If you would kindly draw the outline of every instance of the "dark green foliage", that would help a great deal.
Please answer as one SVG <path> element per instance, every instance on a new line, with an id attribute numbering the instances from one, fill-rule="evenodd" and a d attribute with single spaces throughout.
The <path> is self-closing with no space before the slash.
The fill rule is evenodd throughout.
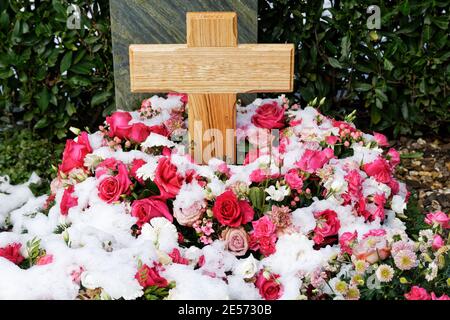
<path id="1" fill-rule="evenodd" d="M 0 0 L 0 89 L 2 93 L 0 97 L 0 129 L 22 126 L 35 130 L 39 135 L 57 141 L 66 138 L 70 125 L 83 128 L 87 126 L 92 128 L 102 120 L 102 112 L 107 108 L 113 107 L 113 74 L 108 0 L 38 0 L 34 1 L 24 0 Z M 67 24 L 68 18 L 73 16 L 68 9 L 71 2 L 79 7 L 81 14 L 80 29 L 68 29 Z"/>
<path id="2" fill-rule="evenodd" d="M 21 131 L 4 133 L 0 134 L 0 175 L 9 175 L 13 184 L 21 183 L 27 181 L 33 171 L 35 172 L 44 180 L 40 190 L 35 190 L 41 194 L 47 189 L 52 178 L 52 175 L 57 173 L 52 168 L 52 164 L 56 164 L 61 157 L 63 145 L 53 143 L 47 139 L 32 134 L 30 130 L 24 129 Z"/>
<path id="3" fill-rule="evenodd" d="M 316 98 L 328 98 L 321 111 L 332 115 L 350 113 L 354 108 L 358 110 L 357 124 L 366 129 L 387 130 L 395 135 L 402 134 L 424 134 L 437 133 L 446 134 L 450 131 L 449 94 L 450 65 L 449 20 L 450 2 L 427 0 L 380 1 L 364 0 L 331 1 L 331 17 L 323 16 L 323 1 L 291 0 L 259 0 L 260 15 L 259 30 L 259 42 L 293 42 L 299 47 L 296 64 L 296 84 L 295 99 L 304 103 Z M 368 30 L 367 19 L 372 15 L 366 11 L 370 5 L 378 5 L 381 10 L 381 30 Z"/>

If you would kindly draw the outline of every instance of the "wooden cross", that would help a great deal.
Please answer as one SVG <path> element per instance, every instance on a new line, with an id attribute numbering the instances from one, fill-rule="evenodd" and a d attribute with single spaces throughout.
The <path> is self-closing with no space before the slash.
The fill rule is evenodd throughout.
<path id="1" fill-rule="evenodd" d="M 217 157 L 234 164 L 236 156 L 235 130 L 236 126 L 236 93 L 275 92 L 291 92 L 293 88 L 294 44 L 238 44 L 237 25 L 237 15 L 233 12 L 189 12 L 187 16 L 187 45 L 170 44 L 142 45 L 129 45 L 131 92 L 182 92 L 188 94 L 188 119 L 190 150 L 193 157 L 197 163 L 207 163 L 210 157 Z M 210 152 L 204 152 L 207 146 Z"/>

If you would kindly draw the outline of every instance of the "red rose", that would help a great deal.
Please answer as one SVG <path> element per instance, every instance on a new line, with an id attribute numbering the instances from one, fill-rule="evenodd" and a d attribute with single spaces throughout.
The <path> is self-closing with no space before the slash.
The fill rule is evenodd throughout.
<path id="1" fill-rule="evenodd" d="M 170 134 L 166 127 L 163 125 L 156 125 L 149 127 L 149 131 L 153 133 L 155 133 L 163 136 L 168 137 Z"/>
<path id="2" fill-rule="evenodd" d="M 226 191 L 216 198 L 216 201 L 213 207 L 213 212 L 214 216 L 222 225 L 226 225 L 232 227 L 238 227 L 249 222 L 253 220 L 254 214 L 253 209 L 247 201 L 239 201 L 234 193 L 230 190 Z"/>
<path id="3" fill-rule="evenodd" d="M 283 288 L 281 284 L 278 280 L 280 276 L 276 274 L 267 274 L 267 272 L 261 271 L 258 275 L 255 285 L 259 290 L 260 295 L 266 300 L 276 300 L 280 298 L 283 292 Z"/>
<path id="4" fill-rule="evenodd" d="M 252 116 L 251 121 L 254 125 L 261 128 L 272 129 L 279 129 L 285 127 L 285 123 L 284 118 L 285 114 L 285 110 L 281 107 L 275 102 L 271 102 L 263 105 L 259 107 L 256 111 L 256 113 Z"/>
<path id="5" fill-rule="evenodd" d="M 153 218 L 158 217 L 164 217 L 173 223 L 173 217 L 170 213 L 165 201 L 159 197 L 155 196 L 139 200 L 135 200 L 132 204 L 131 209 L 131 215 L 139 219 L 136 223 L 139 227 L 148 222 Z"/>
<path id="6" fill-rule="evenodd" d="M 144 264 L 139 269 L 135 276 L 141 286 L 145 288 L 152 286 L 156 286 L 160 288 L 164 288 L 168 286 L 168 281 L 164 278 L 160 276 L 158 271 L 156 267 L 150 268 L 148 265 Z"/>
<path id="7" fill-rule="evenodd" d="M 127 112 L 114 112 L 110 117 L 106 117 L 106 121 L 109 126 L 109 130 L 108 134 L 111 138 L 113 137 L 117 137 L 122 139 L 128 137 L 131 127 L 128 123 L 132 120 L 132 116 Z"/>
<path id="8" fill-rule="evenodd" d="M 378 182 L 388 184 L 391 180 L 391 168 L 388 162 L 384 159 L 380 157 L 378 158 L 372 162 L 367 164 L 364 164 L 362 168 L 366 172 L 368 176 L 372 177 Z"/>
<path id="9" fill-rule="evenodd" d="M 314 235 L 313 239 L 316 244 L 322 244 L 326 237 L 337 235 L 340 228 L 340 222 L 337 217 L 337 212 L 328 209 L 323 211 L 314 213 L 314 217 L 317 219 L 316 222 L 317 224 L 314 230 Z"/>
<path id="10" fill-rule="evenodd" d="M 145 141 L 151 132 L 149 127 L 142 123 L 134 123 L 131 127 L 129 132 L 126 137 L 127 138 L 132 141 L 136 143 L 141 143 Z"/>
<path id="11" fill-rule="evenodd" d="M 154 181 L 158 187 L 161 193 L 161 196 L 166 199 L 173 198 L 177 195 L 181 187 L 183 181 L 183 177 L 177 173 L 177 167 L 171 163 L 169 158 L 165 157 L 159 160 L 158 165 L 156 169 Z"/>
<path id="12" fill-rule="evenodd" d="M 144 184 L 144 180 L 143 179 L 138 177 L 136 173 L 137 173 L 137 170 L 147 163 L 144 160 L 140 159 L 134 159 L 132 163 L 132 166 L 130 170 L 130 176 L 132 177 L 141 184 Z"/>
<path id="13" fill-rule="evenodd" d="M 92 152 L 92 148 L 91 147 L 88 139 L 88 135 L 86 132 L 82 132 L 78 137 L 77 141 L 70 139 L 66 140 L 66 145 L 63 154 L 63 158 L 62 163 L 59 167 L 59 170 L 65 173 L 69 172 L 75 168 L 80 168 L 84 166 L 84 159 L 86 155 Z"/>
<path id="14" fill-rule="evenodd" d="M 12 262 L 17 265 L 19 265 L 24 259 L 20 252 L 20 249 L 22 245 L 19 243 L 12 243 L 3 248 L 0 248 L 0 257 L 2 257 Z"/>
<path id="15" fill-rule="evenodd" d="M 73 197 L 72 194 L 74 191 L 74 186 L 70 186 L 64 190 L 64 192 L 60 205 L 60 210 L 62 215 L 67 215 L 70 208 L 74 207 L 74 206 L 78 205 L 78 199 L 77 197 Z"/>
<path id="16" fill-rule="evenodd" d="M 132 182 L 130 181 L 126 167 L 122 162 L 118 166 L 118 174 L 115 176 L 109 176 L 103 179 L 98 186 L 99 196 L 101 199 L 108 203 L 111 203 L 119 200 L 121 195 L 129 193 Z"/>

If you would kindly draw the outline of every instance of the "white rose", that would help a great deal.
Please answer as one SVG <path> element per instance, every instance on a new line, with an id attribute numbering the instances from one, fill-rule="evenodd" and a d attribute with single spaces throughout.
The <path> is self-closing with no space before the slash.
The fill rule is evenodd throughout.
<path id="1" fill-rule="evenodd" d="M 254 258 L 252 254 L 251 253 L 249 257 L 248 258 L 239 260 L 239 261 L 234 267 L 234 271 L 233 269 L 234 274 L 238 275 L 245 279 L 249 279 L 253 277 L 256 273 L 258 270 L 258 261 Z"/>

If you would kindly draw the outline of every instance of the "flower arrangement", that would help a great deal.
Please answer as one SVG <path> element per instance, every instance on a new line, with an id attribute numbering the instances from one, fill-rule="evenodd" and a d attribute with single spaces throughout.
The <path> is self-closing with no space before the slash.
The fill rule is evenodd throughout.
<path id="1" fill-rule="evenodd" d="M 343 121 L 332 120 L 316 110 L 317 102 L 303 109 L 284 98 L 257 100 L 247 107 L 238 106 L 237 141 L 245 149 L 244 164 L 236 167 L 214 158 L 205 166 L 195 164 L 186 151 L 183 141 L 187 134 L 186 108 L 187 96 L 172 93 L 165 98 L 155 96 L 142 102 L 141 110 L 133 112 L 118 111 L 110 115 L 97 133 L 77 132 L 77 138 L 67 141 L 57 178 L 52 182 L 50 196 L 33 197 L 26 186 L 12 186 L 5 180 L 0 184 L 1 192 L 9 192 L 9 205 L 0 212 L 0 278 L 0 298 L 65 299 L 299 299 L 397 299 L 448 300 L 450 217 L 441 211 L 424 215 L 425 226 L 416 239 L 409 235 L 403 221 L 409 196 L 404 184 L 395 180 L 393 173 L 401 157 L 395 149 L 384 150 L 388 140 L 381 134 L 364 134 L 352 124 L 352 114 Z"/>

